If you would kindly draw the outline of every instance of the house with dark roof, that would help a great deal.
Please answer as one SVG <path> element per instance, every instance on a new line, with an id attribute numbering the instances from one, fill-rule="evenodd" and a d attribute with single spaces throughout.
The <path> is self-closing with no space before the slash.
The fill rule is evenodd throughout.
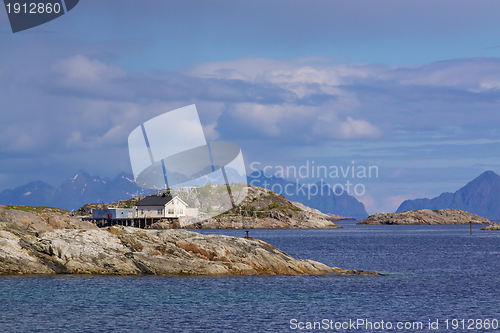
<path id="1" fill-rule="evenodd" d="M 177 196 L 173 197 L 169 195 L 164 194 L 159 196 L 150 196 L 146 197 L 135 205 L 136 212 L 136 216 L 140 218 L 159 217 L 172 218 L 176 218 L 180 217 L 185 216 L 188 210 L 188 205 L 181 199 Z"/>

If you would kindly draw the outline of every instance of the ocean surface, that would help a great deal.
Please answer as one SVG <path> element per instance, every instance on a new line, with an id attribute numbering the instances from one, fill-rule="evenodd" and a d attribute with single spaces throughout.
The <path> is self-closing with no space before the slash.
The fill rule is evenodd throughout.
<path id="1" fill-rule="evenodd" d="M 348 222 L 340 222 L 344 229 L 318 230 L 250 230 L 250 236 L 264 240 L 299 259 L 313 259 L 331 266 L 381 272 L 384 276 L 254 276 L 232 277 L 188 277 L 46 276 L 30 276 L 0 277 L 0 332 L 295 332 L 299 331 L 382 332 L 500 332 L 500 232 L 479 230 L 480 226 L 473 226 L 473 234 L 469 235 L 469 226 L 363 226 Z M 244 230 L 201 230 L 205 234 L 221 234 L 244 237 Z"/>

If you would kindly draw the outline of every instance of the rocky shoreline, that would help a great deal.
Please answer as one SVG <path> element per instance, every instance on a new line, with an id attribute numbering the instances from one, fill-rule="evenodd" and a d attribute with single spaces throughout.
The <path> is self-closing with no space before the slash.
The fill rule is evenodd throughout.
<path id="1" fill-rule="evenodd" d="M 197 275 L 208 276 L 229 275 L 284 274 L 288 275 L 309 274 L 356 274 L 379 275 L 375 272 L 351 270 L 328 266 L 312 260 L 297 260 L 280 250 L 261 240 L 217 235 L 203 235 L 187 230 L 156 230 L 117 226 L 105 228 L 98 228 L 93 225 L 48 209 L 35 209 L 23 211 L 0 206 L 0 275 L 39 274 L 85 274 L 108 275 Z"/>
<path id="2" fill-rule="evenodd" d="M 477 215 L 455 209 L 434 210 L 422 209 L 423 210 L 410 211 L 399 213 L 379 213 L 372 215 L 365 219 L 356 224 L 382 225 L 426 225 L 449 224 L 490 224 L 490 221 Z"/>
<path id="3" fill-rule="evenodd" d="M 494 223 L 486 227 L 479 229 L 482 230 L 499 231 L 500 229 L 500 224 L 498 223 Z"/>

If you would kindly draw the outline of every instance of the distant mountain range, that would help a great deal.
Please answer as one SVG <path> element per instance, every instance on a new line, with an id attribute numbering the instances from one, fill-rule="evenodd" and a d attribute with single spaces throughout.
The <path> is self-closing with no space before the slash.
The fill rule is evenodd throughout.
<path id="1" fill-rule="evenodd" d="M 137 186 L 132 175 L 122 172 L 112 180 L 106 177 L 102 179 L 98 176 L 91 176 L 82 169 L 74 177 L 70 177 L 57 188 L 41 181 L 31 182 L 23 186 L 18 187 L 13 190 L 6 190 L 0 193 L 0 204 L 10 204 L 36 206 L 48 206 L 71 210 L 75 210 L 88 203 L 104 202 L 109 203 L 116 201 L 129 199 L 133 195 L 147 195 L 157 191 L 151 190 L 146 190 Z M 306 185 L 304 193 L 297 191 L 297 184 L 277 177 L 266 177 L 262 171 L 259 178 L 256 172 L 248 177 L 249 184 L 253 181 L 256 186 L 264 187 L 264 181 L 268 184 L 267 187 L 270 191 L 275 184 L 274 191 L 279 193 L 277 184 L 283 188 L 288 185 L 290 195 L 283 193 L 287 200 L 300 202 L 305 205 L 319 210 L 324 213 L 330 213 L 348 217 L 353 217 L 360 220 L 368 216 L 363 204 L 354 197 L 345 193 L 337 195 L 325 190 L 323 195 L 308 195 Z M 230 181 L 242 181 L 228 169 L 228 176 Z M 213 183 L 218 181 L 215 179 L 208 179 Z"/>
<path id="2" fill-rule="evenodd" d="M 460 189 L 453 193 L 446 192 L 434 198 L 430 199 L 425 198 L 405 201 L 400 205 L 396 212 L 398 213 L 408 211 L 423 209 L 430 209 L 432 210 L 453 208 L 469 212 L 491 220 L 496 220 L 500 219 L 500 176 L 492 171 L 486 171 Z"/>
<path id="3" fill-rule="evenodd" d="M 83 170 L 80 170 L 74 177 L 70 177 L 57 188 L 41 181 L 31 182 L 23 186 L 18 187 L 13 190 L 6 190 L 0 193 L 0 204 L 11 204 L 35 206 L 48 206 L 60 208 L 68 210 L 76 210 L 87 203 L 98 202 L 110 202 L 129 199 L 132 195 L 149 194 L 155 192 L 142 189 L 136 185 L 133 176 L 125 173 L 120 173 L 117 177 L 112 180 L 108 178 L 101 179 L 99 176 L 91 176 Z"/>
<path id="4" fill-rule="evenodd" d="M 353 196 L 343 192 L 338 195 L 327 189 L 327 184 L 324 185 L 323 194 L 318 190 L 318 194 L 314 195 L 315 187 L 311 185 L 310 194 L 306 185 L 301 189 L 302 183 L 292 182 L 286 180 L 275 176 L 266 176 L 262 171 L 256 171 L 248 176 L 248 184 L 257 186 L 264 187 L 275 192 L 283 194 L 287 200 L 299 202 L 309 207 L 317 209 L 324 213 L 329 213 L 347 217 L 353 217 L 358 220 L 362 220 L 368 216 L 364 205 Z M 315 184 L 320 189 L 319 182 Z"/>

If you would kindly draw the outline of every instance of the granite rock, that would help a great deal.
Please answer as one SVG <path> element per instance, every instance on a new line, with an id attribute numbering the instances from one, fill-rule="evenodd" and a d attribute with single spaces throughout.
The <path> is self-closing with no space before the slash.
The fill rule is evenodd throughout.
<path id="1" fill-rule="evenodd" d="M 474 224 L 489 224 L 490 221 L 480 216 L 463 211 L 455 209 L 433 210 L 424 209 L 420 210 L 398 213 L 379 213 L 372 215 L 357 224 L 375 224 L 398 225 L 433 224 L 468 224 L 471 222 Z"/>
<path id="2" fill-rule="evenodd" d="M 330 267 L 318 262 L 309 260 L 297 260 L 267 243 L 257 239 L 232 237 L 217 235 L 203 235 L 185 230 L 147 230 L 129 227 L 117 226 L 101 229 L 58 229 L 42 232 L 8 222 L 0 222 L 0 274 L 88 274 L 111 275 L 219 275 L 291 274 L 378 274 L 374 272 L 366 272 Z"/>
<path id="3" fill-rule="evenodd" d="M 500 230 L 500 224 L 498 223 L 494 223 L 486 227 L 479 229 L 482 230 L 488 230 L 495 231 Z"/>

